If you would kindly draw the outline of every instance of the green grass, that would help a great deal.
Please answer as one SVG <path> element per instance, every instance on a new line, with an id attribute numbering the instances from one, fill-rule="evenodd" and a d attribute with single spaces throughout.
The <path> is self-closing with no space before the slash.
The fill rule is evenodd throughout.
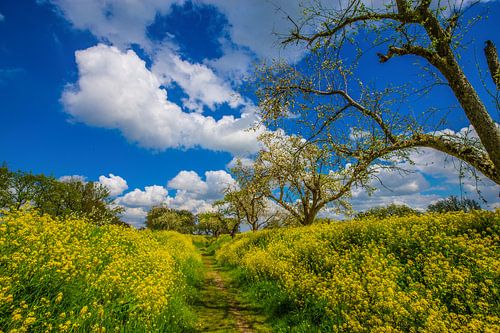
<path id="1" fill-rule="evenodd" d="M 243 293 L 235 270 L 220 266 L 216 262 L 213 255 L 215 249 L 220 245 L 219 243 L 227 241 L 223 239 L 218 239 L 204 247 L 200 247 L 203 257 L 203 261 L 205 265 L 205 279 L 203 284 L 199 290 L 197 298 L 194 302 L 193 307 L 194 312 L 197 318 L 197 323 L 196 327 L 198 332 L 238 332 L 242 326 L 255 332 L 271 332 L 266 313 L 262 307 L 250 298 L 251 294 Z"/>
<path id="2" fill-rule="evenodd" d="M 304 304 L 300 307 L 293 301 L 292 297 L 273 280 L 253 280 L 242 268 L 225 266 L 223 269 L 232 282 L 232 288 L 239 290 L 238 299 L 246 303 L 249 308 L 258 313 L 266 317 L 266 326 L 271 328 L 272 332 L 287 332 L 308 333 L 314 331 L 331 331 L 331 327 L 328 318 L 324 312 L 324 304 L 315 299 L 306 300 Z"/>

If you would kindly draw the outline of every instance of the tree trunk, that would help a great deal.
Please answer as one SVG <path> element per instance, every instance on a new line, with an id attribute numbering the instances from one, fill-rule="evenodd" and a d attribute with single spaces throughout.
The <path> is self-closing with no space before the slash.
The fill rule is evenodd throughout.
<path id="1" fill-rule="evenodd" d="M 234 238 L 239 227 L 238 223 L 237 225 L 233 227 L 230 233 L 230 235 L 233 239 Z"/>
<path id="2" fill-rule="evenodd" d="M 472 85 L 465 76 L 462 70 L 452 55 L 449 55 L 443 65 L 437 67 L 448 81 L 453 92 L 458 100 L 470 122 L 478 134 L 479 138 L 495 167 L 496 171 L 500 170 L 500 131 L 483 104 Z"/>
<path id="3" fill-rule="evenodd" d="M 309 214 L 304 217 L 302 225 L 307 226 L 313 224 L 315 219 L 316 213 L 314 212 L 310 212 Z"/>
<path id="4" fill-rule="evenodd" d="M 487 42 L 486 40 L 486 46 L 484 50 L 485 55 L 492 79 L 496 86 L 496 90 L 500 90 L 500 65 L 498 57 L 497 49 L 492 41 L 488 40 Z"/>

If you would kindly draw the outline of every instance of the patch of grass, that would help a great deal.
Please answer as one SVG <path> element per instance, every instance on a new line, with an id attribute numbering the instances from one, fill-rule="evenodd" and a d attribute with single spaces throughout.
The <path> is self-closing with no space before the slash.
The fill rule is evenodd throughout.
<path id="1" fill-rule="evenodd" d="M 290 332 L 305 333 L 321 331 L 331 331 L 331 326 L 330 321 L 324 311 L 325 307 L 322 301 L 311 299 L 305 300 L 300 308 L 291 296 L 275 281 L 269 280 L 259 280 L 253 279 L 243 268 L 225 266 L 224 269 L 232 282 L 232 288 L 239 290 L 239 295 L 238 299 L 250 307 L 256 312 L 267 317 L 266 324 L 272 327 L 272 332 Z"/>
<path id="2" fill-rule="evenodd" d="M 217 250 L 221 248 L 224 244 L 229 243 L 232 239 L 230 235 L 228 235 L 224 234 L 216 238 L 213 237 L 209 239 L 209 243 L 206 245 L 205 250 L 204 250 L 207 255 L 212 256 L 214 255 Z"/>
<path id="3" fill-rule="evenodd" d="M 233 271 L 224 267 L 219 266 L 212 255 L 208 254 L 214 251 L 206 247 L 199 250 L 203 253 L 205 280 L 198 292 L 193 308 L 198 320 L 196 327 L 199 332 L 235 332 L 239 331 L 238 327 L 244 326 L 249 329 L 256 332 L 270 332 L 272 331 L 267 322 L 267 317 L 257 304 L 249 301 L 238 286 L 239 282 L 235 281 L 238 277 L 234 275 Z"/>

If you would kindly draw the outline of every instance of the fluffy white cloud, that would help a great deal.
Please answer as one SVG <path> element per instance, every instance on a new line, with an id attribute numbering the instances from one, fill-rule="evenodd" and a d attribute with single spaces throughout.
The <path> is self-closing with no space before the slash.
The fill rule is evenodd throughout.
<path id="1" fill-rule="evenodd" d="M 224 78 L 237 85 L 241 84 L 250 73 L 253 57 L 251 51 L 241 48 L 232 46 L 228 41 L 222 39 L 222 50 L 223 54 L 220 58 L 205 60 L 204 63 L 215 71 L 219 76 Z"/>
<path id="2" fill-rule="evenodd" d="M 146 28 L 153 23 L 157 15 L 165 15 L 170 11 L 173 4 L 182 4 L 185 0 L 128 0 L 125 2 L 122 0 L 87 0 L 83 1 L 65 0 L 49 0 L 58 7 L 61 12 L 76 28 L 89 31 L 100 39 L 111 42 L 115 45 L 122 47 L 126 47 L 134 43 L 147 47 L 150 43 L 146 36 Z"/>
<path id="3" fill-rule="evenodd" d="M 182 5 L 185 0 L 129 0 L 125 3 L 121 0 L 88 0 L 84 1 L 64 0 L 49 0 L 58 7 L 63 16 L 73 24 L 76 28 L 89 31 L 99 38 L 120 47 L 126 47 L 134 43 L 148 50 L 154 43 L 146 37 L 147 27 L 153 23 L 157 15 L 163 16 L 168 14 L 171 10 L 173 5 Z M 276 35 L 280 35 L 289 31 L 291 23 L 286 16 L 298 18 L 301 10 L 299 1 L 279 0 L 272 1 L 262 0 L 253 1 L 217 0 L 196 0 L 192 2 L 201 5 L 212 5 L 225 15 L 228 21 L 228 29 L 232 43 L 249 48 L 258 56 L 273 57 L 283 55 L 290 59 L 296 58 L 303 52 L 292 48 L 285 50 L 278 44 Z"/>
<path id="4" fill-rule="evenodd" d="M 147 208 L 165 203 L 168 201 L 168 193 L 167 189 L 162 186 L 156 185 L 146 186 L 144 190 L 136 189 L 132 191 L 127 193 L 123 196 L 116 199 L 114 203 L 127 207 L 140 207 Z"/>
<path id="5" fill-rule="evenodd" d="M 408 173 L 389 169 L 381 169 L 371 183 L 372 186 L 377 188 L 377 196 L 409 195 L 422 192 L 429 189 L 430 185 L 421 173 L 410 170 Z M 366 192 L 358 189 L 353 191 L 353 198 L 366 198 Z"/>
<path id="6" fill-rule="evenodd" d="M 190 193 L 183 191 L 179 191 L 169 202 L 169 207 L 180 210 L 187 210 L 195 214 L 197 214 L 213 210 L 211 203 L 201 199 L 196 199 L 191 197 Z"/>
<path id="7" fill-rule="evenodd" d="M 206 182 L 208 189 L 206 196 L 207 199 L 217 199 L 222 196 L 222 193 L 229 187 L 234 185 L 235 181 L 230 174 L 222 170 L 216 171 L 209 171 L 205 172 Z"/>
<path id="8" fill-rule="evenodd" d="M 122 207 L 126 210 L 122 215 L 123 220 L 137 226 L 143 226 L 147 212 L 152 206 L 163 205 L 176 209 L 188 210 L 195 214 L 211 210 L 213 201 L 222 198 L 224 190 L 230 185 L 234 183 L 234 179 L 225 170 L 209 171 L 205 172 L 205 181 L 196 172 L 183 170 L 168 182 L 168 188 L 175 190 L 175 195 L 169 196 L 166 188 L 158 185 L 146 186 L 143 190 L 139 189 L 135 189 L 114 200 L 114 204 Z"/>
<path id="9" fill-rule="evenodd" d="M 147 211 L 144 209 L 140 207 L 124 207 L 124 211 L 121 215 L 122 220 L 127 223 L 135 227 L 143 227 L 147 215 Z"/>
<path id="10" fill-rule="evenodd" d="M 265 0 L 251 1 L 217 0 L 200 0 L 199 3 L 210 4 L 216 6 L 227 18 L 229 22 L 228 28 L 231 40 L 234 43 L 248 48 L 255 53 L 258 57 L 267 58 L 274 58 L 283 57 L 288 60 L 295 61 L 299 59 L 304 53 L 303 48 L 298 48 L 291 46 L 284 49 L 279 42 L 278 37 L 289 32 L 292 25 L 288 17 L 297 18 L 301 12 L 300 1 L 279 0 L 269 1 Z"/>
<path id="11" fill-rule="evenodd" d="M 366 198 L 363 200 L 353 200 L 353 209 L 358 212 L 367 210 L 373 207 L 386 206 L 392 204 L 402 205 L 406 205 L 415 209 L 422 211 L 426 209 L 428 205 L 442 198 L 441 196 L 434 194 L 429 194 L 425 195 L 420 193 L 415 193 L 411 195 L 395 195 L 385 196 L 373 195 L 372 197 Z"/>
<path id="12" fill-rule="evenodd" d="M 120 130 L 126 138 L 144 147 L 162 150 L 169 148 L 188 148 L 197 147 L 243 155 L 257 151 L 258 147 L 257 137 L 260 131 L 247 130 L 257 121 L 252 105 L 243 108 L 241 117 L 225 116 L 216 121 L 213 117 L 206 117 L 198 113 L 186 113 L 177 105 L 167 100 L 167 92 L 160 87 L 161 83 L 156 76 L 147 69 L 144 62 L 131 50 L 123 52 L 116 48 L 100 44 L 85 50 L 75 52 L 80 76 L 77 83 L 66 88 L 61 99 L 67 113 L 71 115 L 75 121 L 79 121 L 89 125 Z"/>
<path id="13" fill-rule="evenodd" d="M 432 200 L 436 200 L 440 196 L 421 194 L 431 187 L 429 183 L 421 173 L 413 171 L 408 173 L 403 173 L 395 170 L 387 169 L 381 169 L 372 181 L 370 185 L 377 189 L 370 197 L 364 189 L 354 188 L 352 192 L 352 202 L 354 210 L 359 211 L 363 211 L 375 206 L 383 206 L 391 204 L 404 204 L 423 211 Z"/>
<path id="14" fill-rule="evenodd" d="M 106 187 L 109 191 L 111 197 L 117 196 L 123 193 L 128 187 L 126 180 L 119 176 L 116 176 L 110 173 L 108 178 L 102 174 L 99 178 L 99 183 Z"/>
<path id="15" fill-rule="evenodd" d="M 177 191 L 177 195 L 181 195 L 185 198 L 190 198 L 200 200 L 214 200 L 223 196 L 223 193 L 226 188 L 234 184 L 235 182 L 231 175 L 223 170 L 209 171 L 205 172 L 205 180 L 204 182 L 197 173 L 193 171 L 180 171 L 172 180 L 168 182 L 168 187 Z"/>
<path id="16" fill-rule="evenodd" d="M 205 105 L 212 110 L 217 106 L 227 102 L 231 108 L 236 108 L 243 104 L 242 97 L 238 94 L 209 68 L 205 65 L 201 64 L 194 64 L 182 59 L 169 47 L 163 47 L 155 52 L 154 59 L 154 64 L 151 71 L 160 79 L 162 85 L 168 85 L 174 82 L 180 86 L 189 97 L 183 101 L 183 106 L 188 109 L 202 112 Z"/>
<path id="17" fill-rule="evenodd" d="M 462 162 L 455 158 L 435 150 L 431 149 L 421 149 L 412 155 L 414 165 L 408 165 L 407 168 L 412 168 L 417 171 L 440 182 L 436 187 L 436 190 L 449 189 L 453 191 L 457 194 L 462 190 L 466 196 L 480 202 L 486 200 L 486 207 L 490 208 L 499 207 L 500 203 L 499 197 L 500 191 L 500 186 L 478 173 L 478 177 L 477 181 L 470 175 L 466 174 L 464 178 L 460 179 L 461 168 L 463 168 Z M 462 183 L 462 188 L 460 188 L 460 180 Z"/>
<path id="18" fill-rule="evenodd" d="M 229 41 L 222 32 L 219 41 L 223 54 L 220 59 L 207 60 L 204 64 L 191 63 L 181 58 L 170 39 L 159 42 L 149 39 L 146 33 L 148 27 L 159 17 L 168 15 L 174 5 L 182 5 L 185 0 L 132 0 L 125 3 L 119 0 L 90 0 L 86 1 L 52 0 L 50 2 L 57 6 L 61 14 L 77 28 L 89 31 L 101 40 L 118 47 L 123 50 L 134 44 L 140 45 L 154 61 L 153 69 L 162 83 L 167 85 L 174 82 L 180 86 L 188 96 L 183 102 L 183 106 L 192 110 L 202 110 L 204 106 L 212 109 L 225 102 L 234 108 L 244 103 L 239 95 L 231 89 L 229 82 L 240 83 L 255 59 L 254 55 L 271 58 L 283 54 L 289 59 L 298 59 L 304 51 L 292 48 L 283 49 L 277 42 L 276 35 L 287 31 L 291 23 L 286 16 L 296 17 L 299 13 L 299 2 L 280 0 L 272 2 L 262 0 L 257 2 L 213 0 L 193 1 L 198 5 L 211 5 L 225 15 L 229 23 L 226 28 L 231 38 Z M 226 82 L 207 66 L 211 67 L 220 75 L 229 81 Z"/>
<path id="19" fill-rule="evenodd" d="M 185 171 L 183 170 L 176 175 L 173 179 L 168 182 L 168 187 L 176 190 L 187 191 L 194 193 L 201 194 L 207 192 L 207 185 L 195 171 Z"/>
<path id="20" fill-rule="evenodd" d="M 243 155 L 257 151 L 257 133 L 247 130 L 257 119 L 252 105 L 233 90 L 230 83 L 240 83 L 254 58 L 252 54 L 263 55 L 277 54 L 279 47 L 275 47 L 272 31 L 286 27 L 286 15 L 296 15 L 299 6 L 286 1 L 253 3 L 226 1 L 198 1 L 202 5 L 212 5 L 226 15 L 229 22 L 228 27 L 232 40 L 221 37 L 220 41 L 223 55 L 220 59 L 207 60 L 203 63 L 192 63 L 181 58 L 172 42 L 166 39 L 160 43 L 151 40 L 146 36 L 147 27 L 153 23 L 156 17 L 167 15 L 174 4 L 182 5 L 185 1 L 165 0 L 132 0 L 124 4 L 117 0 L 92 0 L 86 1 L 52 0 L 60 11 L 77 29 L 87 29 L 99 38 L 120 48 L 99 45 L 76 53 L 80 78 L 76 84 L 68 86 L 61 98 L 66 110 L 75 120 L 94 126 L 117 129 L 128 139 L 144 147 L 156 149 L 197 147 Z M 167 100 L 167 91 L 162 86 L 170 87 L 174 84 L 178 86 L 188 95 L 182 102 L 184 108 L 201 112 L 206 107 L 212 110 L 225 103 L 233 109 L 243 107 L 240 117 L 224 116 L 218 120 L 198 114 L 182 112 L 181 107 Z M 152 73 L 147 69 L 144 62 L 132 51 L 121 51 L 133 44 L 139 44 L 153 60 Z"/>
<path id="21" fill-rule="evenodd" d="M 79 181 L 85 183 L 86 181 L 86 177 L 81 175 L 65 175 L 58 178 L 58 180 L 62 182 L 66 182 Z"/>
<path id="22" fill-rule="evenodd" d="M 212 209 L 211 203 L 214 201 L 223 197 L 224 190 L 235 182 L 231 175 L 222 169 L 217 171 L 209 171 L 205 172 L 205 180 L 202 180 L 200 176 L 194 171 L 181 171 L 171 180 L 167 183 L 169 188 L 176 190 L 176 195 L 169 201 L 169 205 L 173 208 L 180 209 L 185 209 L 197 213 L 208 211 Z"/>

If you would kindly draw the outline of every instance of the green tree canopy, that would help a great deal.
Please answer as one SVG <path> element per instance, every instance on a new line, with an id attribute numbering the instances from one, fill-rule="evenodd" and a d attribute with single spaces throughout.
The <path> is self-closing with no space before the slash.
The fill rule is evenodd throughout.
<path id="1" fill-rule="evenodd" d="M 227 216 L 220 211 L 216 211 L 214 212 L 208 212 L 202 213 L 197 216 L 198 221 L 197 228 L 198 232 L 202 234 L 213 235 L 211 236 L 217 237 L 223 234 L 229 234 L 234 237 L 239 228 L 239 222 L 236 218 Z"/>
<path id="2" fill-rule="evenodd" d="M 459 198 L 455 196 L 450 196 L 449 198 L 443 199 L 436 202 L 428 206 L 427 210 L 430 212 L 434 212 L 441 213 L 455 211 L 461 211 L 468 212 L 473 210 L 477 210 L 481 209 L 480 204 L 474 200 L 465 198 Z"/>
<path id="3" fill-rule="evenodd" d="M 190 234 L 194 232 L 195 228 L 195 216 L 190 212 L 186 210 L 177 210 L 169 208 L 165 206 L 155 206 L 150 209 L 147 215 L 146 220 L 146 227 L 152 230 L 171 230 L 176 231 L 181 233 Z"/>
<path id="4" fill-rule="evenodd" d="M 373 217 L 382 219 L 393 216 L 401 217 L 411 215 L 417 215 L 421 213 L 407 205 L 391 204 L 390 205 L 370 208 L 369 210 L 356 214 L 355 219 L 362 219 L 368 217 Z"/>
<path id="5" fill-rule="evenodd" d="M 97 182 L 83 182 L 79 180 L 59 181 L 50 176 L 40 175 L 19 171 L 10 171 L 5 165 L 0 168 L 0 207 L 4 209 L 19 209 L 23 207 L 32 207 L 37 209 L 40 213 L 60 217 L 72 215 L 85 218 L 98 225 L 111 223 L 126 224 L 118 218 L 123 209 L 113 205 L 107 188 Z"/>

